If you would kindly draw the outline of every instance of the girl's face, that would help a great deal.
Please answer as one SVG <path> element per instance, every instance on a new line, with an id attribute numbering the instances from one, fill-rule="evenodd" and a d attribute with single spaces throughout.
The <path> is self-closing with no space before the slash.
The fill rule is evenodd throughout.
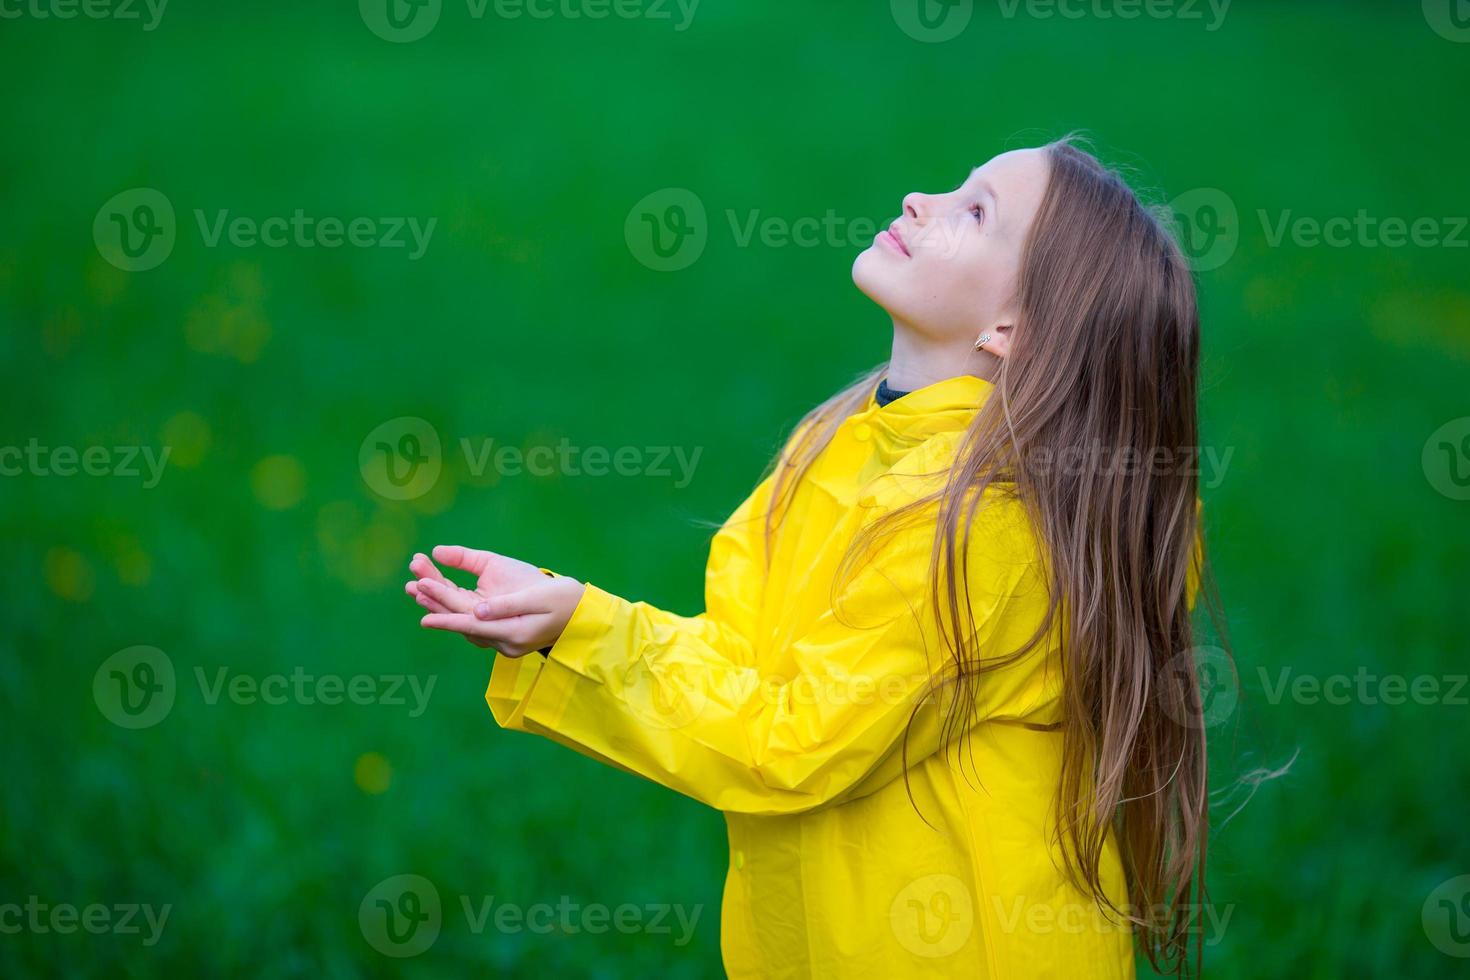
<path id="1" fill-rule="evenodd" d="M 892 315 L 896 325 L 935 343 L 973 343 L 978 335 L 989 333 L 1006 342 L 1015 317 L 1014 303 L 1024 243 L 1043 199 L 1050 169 L 1043 149 L 1024 149 L 1001 154 L 975 170 L 954 190 L 938 194 L 910 193 L 903 200 L 903 214 L 856 259 L 852 274 L 857 287 Z"/>

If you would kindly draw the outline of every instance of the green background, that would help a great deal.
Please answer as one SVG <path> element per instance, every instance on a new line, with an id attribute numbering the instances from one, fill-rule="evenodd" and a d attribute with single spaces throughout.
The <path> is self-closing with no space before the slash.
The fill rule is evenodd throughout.
<path id="1" fill-rule="evenodd" d="M 888 353 L 888 321 L 851 286 L 847 231 L 811 247 L 739 244 L 730 219 L 887 221 L 907 191 L 948 189 L 991 154 L 1083 128 L 1158 201 L 1201 187 L 1235 208 L 1229 261 L 1202 274 L 1204 442 L 1231 457 L 1224 479 L 1204 491 L 1214 558 L 1240 664 L 1240 705 L 1214 734 L 1218 783 L 1296 759 L 1214 838 L 1211 884 L 1230 925 L 1206 961 L 1217 977 L 1460 976 L 1467 963 L 1435 949 L 1420 918 L 1433 888 L 1469 871 L 1470 707 L 1452 704 L 1314 703 L 1269 696 L 1281 675 L 1463 675 L 1470 506 L 1422 456 L 1432 432 L 1470 414 L 1470 252 L 1461 247 L 1273 244 L 1260 217 L 1435 219 L 1443 237 L 1466 212 L 1470 46 L 1440 36 L 1417 4 L 1235 3 L 1225 19 L 1045 17 L 982 2 L 958 38 L 925 44 L 903 32 L 888 5 L 705 1 L 682 32 L 674 19 L 481 17 L 451 0 L 426 38 L 391 44 L 369 30 L 354 4 L 174 3 L 151 32 L 136 20 L 0 19 L 0 307 L 4 445 L 170 447 L 163 479 L 24 473 L 2 478 L 4 632 L 0 640 L 0 902 L 172 904 L 156 946 L 135 935 L 0 934 L 0 975 L 716 976 L 725 844 L 720 814 L 535 738 L 499 731 L 482 701 L 489 657 L 455 638 L 422 632 L 401 589 L 411 551 L 451 541 L 496 549 L 683 613 L 700 610 L 706 543 L 802 412 Z M 193 215 L 288 216 L 437 219 L 426 254 L 412 262 L 404 249 L 208 246 Z M 460 896 L 503 902 L 703 906 L 692 943 L 671 935 L 470 930 Z M 473 474 L 457 447 L 474 444 L 675 447 L 701 452 L 694 477 Z M 310 674 L 437 677 L 426 712 L 395 705 L 209 703 L 195 674 L 262 677 L 300 667 Z M 359 929 L 358 906 L 375 884 L 405 872 L 428 877 L 445 903 L 439 940 L 416 959 L 381 957 Z M 394 503 L 370 488 L 358 452 L 375 427 L 405 415 L 427 419 L 444 443 L 442 476 L 426 496 Z M 178 674 L 176 704 L 156 726 L 130 731 L 105 718 L 91 684 L 104 659 L 136 644 L 162 649 Z M 177 245 L 157 269 L 119 271 L 94 244 L 93 219 L 115 193 L 157 188 L 176 209 Z M 704 254 L 676 273 L 650 270 L 624 235 L 630 209 L 650 192 L 688 188 L 707 209 Z"/>

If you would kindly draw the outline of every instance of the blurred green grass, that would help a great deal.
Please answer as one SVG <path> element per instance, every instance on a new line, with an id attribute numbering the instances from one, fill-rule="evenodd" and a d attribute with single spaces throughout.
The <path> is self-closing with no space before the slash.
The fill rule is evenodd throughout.
<path id="1" fill-rule="evenodd" d="M 725 847 L 720 815 L 539 740 L 499 732 L 482 702 L 487 655 L 418 628 L 401 586 L 410 552 L 451 540 L 490 547 L 682 612 L 700 609 L 707 530 L 745 495 L 785 430 L 805 409 L 887 353 L 887 322 L 849 283 L 852 247 L 738 247 L 726 217 L 889 217 L 907 190 L 947 188 L 990 154 L 1083 127 L 1163 199 L 1195 187 L 1219 188 L 1240 210 L 1238 252 L 1204 276 L 1206 443 L 1235 451 L 1223 482 L 1206 492 L 1212 547 L 1240 663 L 1243 703 L 1216 746 L 1220 780 L 1301 755 L 1218 834 L 1212 851 L 1214 903 L 1234 911 L 1206 966 L 1218 976 L 1456 976 L 1420 926 L 1421 904 L 1439 882 L 1468 872 L 1466 707 L 1271 703 L 1260 674 L 1463 674 L 1470 505 L 1436 493 L 1419 462 L 1431 431 L 1470 412 L 1470 288 L 1464 249 L 1271 246 L 1256 216 L 1464 216 L 1470 47 L 1437 37 L 1414 5 L 1237 4 L 1218 31 L 1176 20 L 1006 18 L 984 3 L 962 37 L 919 45 L 897 29 L 886 4 L 820 11 L 767 2 L 701 5 L 687 32 L 653 20 L 472 20 L 454 3 L 423 41 L 390 45 L 367 31 L 353 4 L 170 6 L 155 32 L 113 21 L 4 20 L 0 40 L 10 86 L 0 118 L 0 363 L 4 363 L 3 445 L 171 445 L 174 455 L 156 489 L 123 477 L 5 477 L 0 485 L 7 554 L 0 661 L 0 901 L 173 904 L 167 929 L 153 948 L 125 935 L 0 935 L 0 975 L 573 975 L 715 976 Z M 421 261 L 387 249 L 206 248 L 192 211 L 263 217 L 300 209 L 313 216 L 414 216 L 439 222 Z M 532 447 L 566 438 L 581 446 L 676 446 L 703 451 L 694 478 L 474 477 L 453 449 L 461 438 Z M 694 941 L 679 948 L 668 935 L 470 931 L 459 895 L 516 902 L 703 905 Z M 193 675 L 290 673 L 311 673 L 436 676 L 430 707 L 207 704 Z M 357 451 L 371 429 L 400 415 L 426 418 L 450 447 L 436 491 L 406 504 L 384 501 L 363 482 Z M 410 961 L 383 959 L 363 940 L 357 906 L 374 884 L 402 872 L 428 876 L 445 900 L 445 927 L 430 952 Z M 91 697 L 92 674 L 111 653 L 140 643 L 164 649 L 179 673 L 178 703 L 157 727 L 131 732 L 107 722 Z M 102 202 L 138 185 L 163 190 L 178 211 L 178 245 L 160 269 L 126 274 L 101 259 L 90 232 Z M 709 209 L 710 244 L 690 269 L 660 275 L 635 260 L 622 235 L 633 202 L 663 187 L 691 188 Z"/>

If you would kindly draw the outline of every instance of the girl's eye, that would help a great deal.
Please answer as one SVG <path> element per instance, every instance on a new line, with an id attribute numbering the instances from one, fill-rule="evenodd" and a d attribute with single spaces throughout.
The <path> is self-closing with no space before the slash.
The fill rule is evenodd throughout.
<path id="1" fill-rule="evenodd" d="M 975 217 L 977 221 L 983 223 L 984 217 L 984 211 L 982 206 L 977 203 L 972 205 L 969 210 L 971 214 Z"/>

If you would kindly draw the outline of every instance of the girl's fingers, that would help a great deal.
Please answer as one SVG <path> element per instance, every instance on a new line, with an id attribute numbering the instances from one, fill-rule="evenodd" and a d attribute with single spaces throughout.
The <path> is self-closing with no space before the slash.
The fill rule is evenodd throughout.
<path id="1" fill-rule="evenodd" d="M 520 619 L 512 620 L 480 621 L 471 615 L 457 613 L 439 614 L 432 613 L 421 617 L 421 627 L 460 633 L 469 638 L 478 638 L 486 641 L 500 651 L 515 656 L 531 648 L 533 630 L 531 625 Z"/>
<path id="2" fill-rule="evenodd" d="M 494 559 L 502 557 L 492 552 L 455 546 L 441 546 L 434 547 L 432 553 L 434 561 L 478 575 L 482 574 Z"/>
<path id="3" fill-rule="evenodd" d="M 405 585 L 405 592 L 415 599 L 419 605 L 431 612 L 444 612 L 448 611 L 445 607 L 431 598 L 418 587 L 418 581 L 408 581 Z"/>
<path id="4" fill-rule="evenodd" d="M 531 589 L 525 589 L 517 592 L 485 598 L 473 604 L 473 614 L 478 620 L 485 621 L 503 620 L 539 612 L 546 612 L 545 604 L 534 600 Z"/>
<path id="5" fill-rule="evenodd" d="M 421 579 L 418 583 L 418 590 L 421 595 L 425 595 L 448 611 L 458 613 L 471 613 L 479 597 L 477 593 L 431 579 Z"/>
<path id="6" fill-rule="evenodd" d="M 475 636 L 490 639 L 495 631 L 486 629 L 487 624 L 480 622 L 470 615 L 456 612 L 424 615 L 421 619 L 421 627 L 456 632 L 469 636 Z"/>
<path id="7" fill-rule="evenodd" d="M 418 578 L 429 578 L 448 583 L 447 579 L 429 557 L 421 553 L 415 553 L 409 564 L 409 570 Z"/>
<path id="8" fill-rule="evenodd" d="M 418 580 L 411 580 L 405 584 L 405 592 L 430 614 L 452 614 L 452 611 L 440 603 L 430 598 L 424 591 L 420 589 Z M 478 636 L 464 635 L 465 640 L 480 649 L 489 649 L 492 645 L 490 641 Z"/>
<path id="9" fill-rule="evenodd" d="M 474 617 L 463 613 L 446 613 L 436 614 L 432 613 L 421 617 L 421 627 L 459 633 L 469 638 L 478 638 L 492 643 L 503 642 L 510 643 L 511 639 L 503 629 L 496 629 L 494 624 L 481 622 Z"/>

